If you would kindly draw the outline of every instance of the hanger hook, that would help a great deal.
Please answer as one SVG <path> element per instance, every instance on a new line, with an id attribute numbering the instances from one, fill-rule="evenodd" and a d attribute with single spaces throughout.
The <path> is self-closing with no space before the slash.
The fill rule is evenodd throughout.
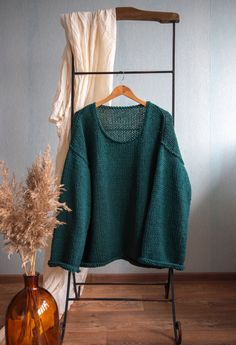
<path id="1" fill-rule="evenodd" d="M 124 80 L 125 72 L 124 74 L 124 70 L 122 76 L 122 82 Z"/>
<path id="2" fill-rule="evenodd" d="M 125 73 L 124 71 L 119 71 L 121 72 L 116 73 L 117 78 L 119 75 L 120 74 L 122 74 L 122 78 L 121 81 L 125 80 L 124 79 Z"/>

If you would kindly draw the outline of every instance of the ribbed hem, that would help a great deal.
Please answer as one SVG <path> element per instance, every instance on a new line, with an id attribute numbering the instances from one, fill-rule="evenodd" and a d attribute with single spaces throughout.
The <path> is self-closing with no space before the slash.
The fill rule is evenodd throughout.
<path id="1" fill-rule="evenodd" d="M 106 265 L 116 260 L 120 260 L 122 259 L 127 261 L 134 265 L 141 267 L 148 268 L 155 268 L 159 269 L 166 268 L 171 268 L 182 271 L 185 268 L 183 264 L 179 264 L 168 262 L 158 261 L 145 258 L 141 257 L 142 258 L 138 258 L 138 261 L 134 261 L 133 259 L 126 257 L 122 257 L 118 256 L 106 261 L 100 262 L 83 262 L 82 260 L 80 267 L 101 267 Z M 63 268 L 72 272 L 80 272 L 80 269 L 76 266 L 71 265 L 60 261 L 50 261 L 52 260 L 48 261 L 48 265 L 51 267 L 60 266 Z"/>
<path id="2" fill-rule="evenodd" d="M 59 261 L 50 261 L 52 260 L 48 261 L 48 266 L 53 267 L 55 267 L 59 266 L 69 271 L 77 273 L 81 272 L 80 268 L 76 267 L 66 263 Z"/>
<path id="3" fill-rule="evenodd" d="M 149 259 L 143 258 L 139 258 L 139 261 L 146 264 L 152 265 L 152 267 L 160 265 L 159 266 L 163 267 L 161 268 L 173 268 L 177 270 L 184 270 L 185 267 L 184 264 L 178 264 L 167 262 L 157 261 Z"/>
<path id="4" fill-rule="evenodd" d="M 119 257 L 121 256 L 118 256 L 106 261 L 100 262 L 81 262 L 81 267 L 100 267 L 108 264 L 116 260 L 118 260 L 122 259 L 127 261 L 134 265 L 141 267 L 148 268 L 159 268 L 157 269 L 166 268 L 171 268 L 179 270 L 183 270 L 185 265 L 168 262 L 158 261 L 157 261 L 145 258 L 142 257 L 137 259 L 137 261 L 125 256 Z"/>

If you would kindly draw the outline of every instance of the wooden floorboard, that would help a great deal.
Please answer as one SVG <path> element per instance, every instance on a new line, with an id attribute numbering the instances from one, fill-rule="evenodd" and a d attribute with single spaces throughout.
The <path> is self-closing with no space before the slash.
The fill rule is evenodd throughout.
<path id="1" fill-rule="evenodd" d="M 80 301 L 74 303 L 69 311 L 64 345 L 169 345 L 174 345 L 171 308 L 171 303 L 132 301 Z M 185 281 L 175 281 L 175 291 L 177 320 L 181 321 L 183 333 L 182 345 L 236 345 L 236 280 Z M 124 297 L 147 298 L 164 298 L 164 286 L 122 286 L 85 286 L 83 297 Z M 12 296 L 21 288 L 21 284 L 0 284 L 0 322 L 3 324 L 5 310 Z"/>

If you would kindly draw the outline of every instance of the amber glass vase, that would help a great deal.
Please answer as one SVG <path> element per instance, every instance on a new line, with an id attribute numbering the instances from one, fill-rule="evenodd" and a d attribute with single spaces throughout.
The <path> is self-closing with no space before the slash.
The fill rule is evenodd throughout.
<path id="1" fill-rule="evenodd" d="M 59 319 L 58 308 L 55 300 L 51 294 L 45 289 L 38 286 L 39 272 L 31 276 L 24 275 L 24 287 L 12 300 L 9 305 L 6 313 L 5 326 L 6 345 L 60 345 Z"/>

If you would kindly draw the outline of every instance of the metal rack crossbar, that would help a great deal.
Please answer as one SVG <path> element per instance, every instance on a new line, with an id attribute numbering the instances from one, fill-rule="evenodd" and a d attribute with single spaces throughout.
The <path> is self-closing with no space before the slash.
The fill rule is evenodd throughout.
<path id="1" fill-rule="evenodd" d="M 78 75 L 89 75 L 94 74 L 92 75 L 109 74 L 141 74 L 164 73 L 173 73 L 173 71 L 172 70 L 168 70 L 152 71 L 153 70 L 147 71 L 141 70 L 139 71 L 114 71 L 110 72 L 106 71 L 98 72 L 76 72 L 73 74 Z"/>

